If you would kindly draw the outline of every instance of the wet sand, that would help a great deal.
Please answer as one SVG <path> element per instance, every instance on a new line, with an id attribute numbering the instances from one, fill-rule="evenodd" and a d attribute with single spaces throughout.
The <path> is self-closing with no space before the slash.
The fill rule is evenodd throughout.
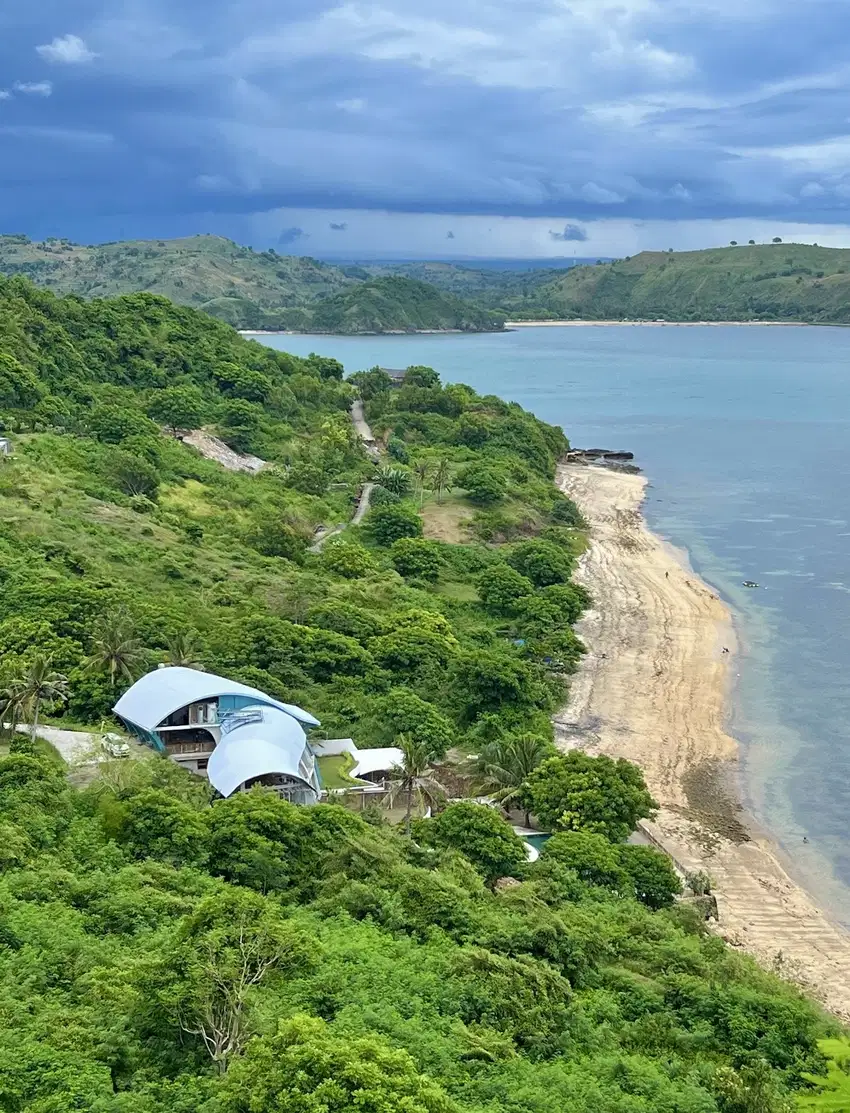
<path id="1" fill-rule="evenodd" d="M 558 747 L 628 758 L 640 766 L 661 809 L 655 821 L 645 823 L 646 833 L 686 871 L 705 869 L 711 876 L 721 918 L 717 930 L 729 943 L 754 955 L 762 964 L 800 985 L 837 1015 L 850 1020 L 850 933 L 833 923 L 805 891 L 788 876 L 771 841 L 750 824 L 737 799 L 737 742 L 725 732 L 730 663 L 734 660 L 735 643 L 729 611 L 672 547 L 647 530 L 641 511 L 646 478 L 594 467 L 567 464 L 559 469 L 558 485 L 578 503 L 591 527 L 591 540 L 577 575 L 598 602 L 577 627 L 590 650 L 572 681 L 569 704 L 554 718 Z"/>

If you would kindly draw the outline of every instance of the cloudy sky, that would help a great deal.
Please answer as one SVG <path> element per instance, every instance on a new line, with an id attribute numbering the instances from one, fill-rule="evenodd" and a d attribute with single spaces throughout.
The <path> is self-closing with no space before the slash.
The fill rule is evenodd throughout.
<path id="1" fill-rule="evenodd" d="M 847 0 L 422 0 L 239 0 L 12 0 L 0 6 L 0 230 L 93 240 L 215 232 L 252 244 L 307 254 L 474 256 L 616 255 L 651 247 L 688 247 L 774 236 L 850 246 L 850 5 Z"/>

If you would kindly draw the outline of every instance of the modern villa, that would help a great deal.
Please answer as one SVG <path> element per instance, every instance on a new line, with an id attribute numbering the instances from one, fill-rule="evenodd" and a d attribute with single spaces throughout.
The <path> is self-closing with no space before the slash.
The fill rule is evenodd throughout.
<path id="1" fill-rule="evenodd" d="M 303 727 L 318 726 L 320 721 L 301 708 L 275 700 L 258 689 L 207 672 L 181 667 L 162 667 L 145 675 L 120 697 L 113 710 L 129 731 L 149 747 L 166 754 L 193 774 L 206 775 L 222 797 L 261 784 L 273 787 L 282 797 L 296 804 L 316 803 L 322 791 L 315 758 Z"/>

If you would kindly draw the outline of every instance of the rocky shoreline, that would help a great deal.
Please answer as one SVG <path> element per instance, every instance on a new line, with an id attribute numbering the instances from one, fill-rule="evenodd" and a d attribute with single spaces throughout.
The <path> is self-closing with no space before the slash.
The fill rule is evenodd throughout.
<path id="1" fill-rule="evenodd" d="M 595 448 L 587 449 L 570 449 L 561 462 L 565 465 L 578 465 L 604 467 L 610 470 L 617 471 L 627 474 L 640 474 L 641 470 L 634 462 L 634 453 L 627 451 L 619 451 Z"/>

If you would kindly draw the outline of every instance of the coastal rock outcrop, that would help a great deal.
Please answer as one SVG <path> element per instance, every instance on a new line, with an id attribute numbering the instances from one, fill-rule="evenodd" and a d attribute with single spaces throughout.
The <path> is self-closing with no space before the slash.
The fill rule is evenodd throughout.
<path id="1" fill-rule="evenodd" d="M 602 466 L 614 470 L 632 474 L 639 474 L 641 469 L 633 463 L 634 457 L 633 452 L 594 448 L 588 449 L 571 449 L 566 455 L 563 462 L 567 464 L 590 465 Z"/>

